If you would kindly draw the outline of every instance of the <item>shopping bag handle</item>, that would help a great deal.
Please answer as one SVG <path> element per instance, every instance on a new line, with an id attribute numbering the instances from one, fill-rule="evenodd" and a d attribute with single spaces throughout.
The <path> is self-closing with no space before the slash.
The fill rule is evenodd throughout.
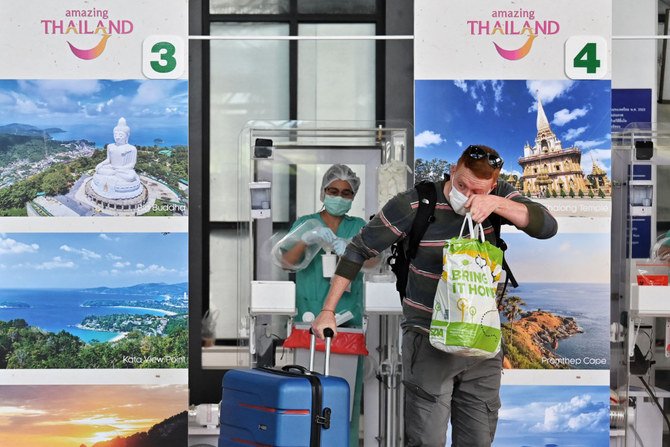
<path id="1" fill-rule="evenodd" d="M 482 243 L 485 242 L 484 230 L 481 223 L 474 224 L 472 218 L 471 214 L 469 211 L 465 216 L 462 224 L 459 236 L 461 238 L 463 238 L 464 231 L 466 222 L 467 222 L 469 231 L 469 237 L 472 239 L 479 239 Z"/>

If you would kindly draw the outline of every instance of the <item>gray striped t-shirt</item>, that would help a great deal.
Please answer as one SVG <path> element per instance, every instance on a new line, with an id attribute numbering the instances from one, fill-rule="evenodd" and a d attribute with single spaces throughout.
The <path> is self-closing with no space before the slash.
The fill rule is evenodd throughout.
<path id="1" fill-rule="evenodd" d="M 404 328 L 413 328 L 427 331 L 430 325 L 434 297 L 442 270 L 442 251 L 446 240 L 459 235 L 464 217 L 455 213 L 444 194 L 445 181 L 435 182 L 437 197 L 435 212 L 435 221 L 429 225 L 409 269 L 406 297 L 403 301 Z M 376 256 L 409 233 L 418 208 L 418 192 L 413 188 L 395 196 L 361 230 L 348 246 L 338 265 L 336 274 L 351 279 L 360 269 L 364 261 Z M 529 212 L 530 222 L 528 226 L 520 229 L 532 237 L 542 239 L 551 238 L 557 232 L 557 222 L 545 207 L 526 198 L 504 180 L 498 180 L 497 187 L 490 193 L 525 204 Z M 492 225 L 487 218 L 482 224 L 485 231 L 486 239 L 495 245 L 495 237 Z M 501 219 L 503 224 L 510 224 L 506 219 Z"/>

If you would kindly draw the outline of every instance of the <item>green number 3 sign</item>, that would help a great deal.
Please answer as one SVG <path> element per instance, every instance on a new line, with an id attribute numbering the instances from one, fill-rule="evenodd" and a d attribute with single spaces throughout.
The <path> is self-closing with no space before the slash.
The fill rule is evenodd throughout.
<path id="1" fill-rule="evenodd" d="M 151 47 L 151 52 L 159 55 L 159 61 L 152 60 L 150 63 L 152 69 L 159 73 L 168 73 L 172 71 L 176 68 L 177 64 L 175 57 L 176 48 L 171 42 L 158 42 Z"/>
<path id="2" fill-rule="evenodd" d="M 148 36 L 143 43 L 143 75 L 150 79 L 176 79 L 181 77 L 184 72 L 184 47 L 183 40 L 177 36 Z"/>
<path id="3" fill-rule="evenodd" d="M 608 73 L 608 55 L 609 51 L 607 42 L 602 36 L 573 36 L 566 40 L 565 47 L 565 72 L 569 79 L 603 79 Z"/>

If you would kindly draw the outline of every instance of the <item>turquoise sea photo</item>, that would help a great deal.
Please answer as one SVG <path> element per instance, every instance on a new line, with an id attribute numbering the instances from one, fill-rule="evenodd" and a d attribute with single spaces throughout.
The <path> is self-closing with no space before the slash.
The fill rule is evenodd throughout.
<path id="1" fill-rule="evenodd" d="M 539 283 L 523 282 L 519 287 L 508 292 L 508 296 L 518 296 L 526 303 L 522 307 L 520 317 L 538 309 L 565 318 L 573 319 L 580 332 L 558 340 L 554 346 L 545 346 L 555 357 L 543 357 L 545 363 L 564 366 L 573 369 L 609 369 L 610 358 L 609 351 L 609 320 L 604 311 L 609 311 L 609 284 L 593 283 Z M 501 314 L 501 322 L 508 322 Z"/>
<path id="2" fill-rule="evenodd" d="M 0 235 L 0 363 L 0 368 L 36 368 L 185 367 L 187 362 L 188 318 L 187 235 L 182 233 L 13 233 Z"/>
<path id="3" fill-rule="evenodd" d="M 508 246 L 505 257 L 519 284 L 518 288 L 507 287 L 507 296 L 521 299 L 514 302 L 516 312 L 502 311 L 501 319 L 507 326 L 513 346 L 508 354 L 512 364 L 505 366 L 513 368 L 608 369 L 610 364 L 609 341 L 610 299 L 610 234 L 589 232 L 579 233 L 560 233 L 561 221 L 559 221 L 559 233 L 552 238 L 545 240 L 534 239 L 520 232 L 501 234 Z M 514 318 L 514 325 L 509 325 L 509 317 Z"/>

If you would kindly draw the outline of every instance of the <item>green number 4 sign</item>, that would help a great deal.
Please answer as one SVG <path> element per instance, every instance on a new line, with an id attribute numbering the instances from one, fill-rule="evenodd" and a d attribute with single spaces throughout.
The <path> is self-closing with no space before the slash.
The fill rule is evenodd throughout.
<path id="1" fill-rule="evenodd" d="M 601 62 L 598 58 L 597 51 L 597 44 L 594 42 L 588 42 L 582 49 L 573 59 L 573 66 L 576 68 L 585 68 L 587 73 L 590 74 L 596 73 L 598 68 L 601 66 Z"/>
<path id="2" fill-rule="evenodd" d="M 572 36 L 565 42 L 565 72 L 569 79 L 603 79 L 608 73 L 608 57 L 609 49 L 606 40 L 600 36 Z"/>

